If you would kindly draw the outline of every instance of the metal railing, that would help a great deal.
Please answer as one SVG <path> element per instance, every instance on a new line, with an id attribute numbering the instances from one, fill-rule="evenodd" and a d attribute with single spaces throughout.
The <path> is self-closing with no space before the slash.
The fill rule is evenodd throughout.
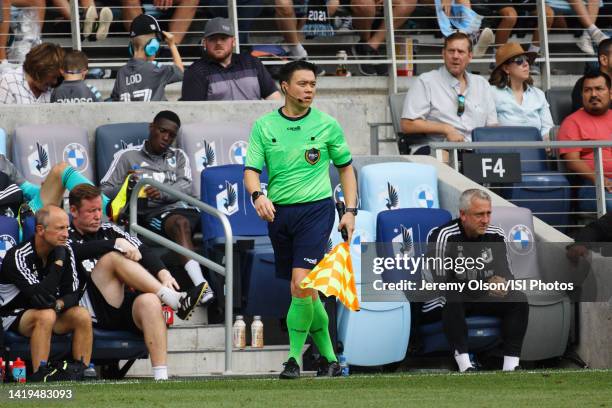
<path id="1" fill-rule="evenodd" d="M 494 149 L 499 149 L 503 151 L 522 149 L 552 149 L 552 151 L 563 148 L 586 148 L 594 150 L 594 167 L 595 181 L 594 185 L 597 210 L 597 216 L 600 217 L 606 213 L 606 196 L 604 180 L 603 161 L 603 149 L 612 149 L 612 141 L 604 141 L 600 142 L 588 141 L 578 141 L 574 142 L 556 141 L 527 142 L 523 141 L 501 141 L 499 142 L 431 142 L 429 145 L 432 151 L 432 156 L 436 157 L 438 161 L 444 162 L 444 151 L 449 151 L 449 165 L 457 171 L 460 169 L 460 165 L 458 151 L 469 149 L 477 152 L 481 149 L 486 149 L 490 152 Z M 564 168 L 557 173 L 565 176 L 569 175 L 580 176 L 585 174 L 583 173 L 567 172 Z M 567 160 L 558 160 L 554 158 L 548 161 L 555 162 L 567 163 Z M 584 187 L 584 185 L 578 186 L 568 186 L 571 188 Z M 587 201 L 583 199 L 572 199 L 575 201 Z M 538 171 L 533 173 L 537 175 Z"/>
<path id="2" fill-rule="evenodd" d="M 233 238 L 231 226 L 226 216 L 215 208 L 153 179 L 145 178 L 138 181 L 133 191 L 138 191 L 143 187 L 149 185 L 195 207 L 219 220 L 223 226 L 225 237 L 225 266 L 220 265 L 208 259 L 197 253 L 187 249 L 168 239 L 137 224 L 137 206 L 138 194 L 132 194 L 129 202 L 130 218 L 130 234 L 139 234 L 156 243 L 189 258 L 193 259 L 203 266 L 225 277 L 225 374 L 231 374 L 232 366 L 232 347 L 233 275 Z"/>

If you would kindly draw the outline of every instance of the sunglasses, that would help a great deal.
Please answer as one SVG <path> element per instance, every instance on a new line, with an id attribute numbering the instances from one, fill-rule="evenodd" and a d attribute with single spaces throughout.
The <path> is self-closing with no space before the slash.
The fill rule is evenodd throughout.
<path id="1" fill-rule="evenodd" d="M 458 106 L 457 110 L 457 114 L 459 117 L 462 116 L 465 111 L 465 96 L 461 94 L 460 93 L 457 97 Z"/>
<path id="2" fill-rule="evenodd" d="M 532 65 L 534 61 L 533 58 L 530 58 L 526 56 L 519 56 L 509 60 L 508 63 L 513 63 L 520 66 L 521 64 L 522 66 L 525 62 L 531 65 Z"/>

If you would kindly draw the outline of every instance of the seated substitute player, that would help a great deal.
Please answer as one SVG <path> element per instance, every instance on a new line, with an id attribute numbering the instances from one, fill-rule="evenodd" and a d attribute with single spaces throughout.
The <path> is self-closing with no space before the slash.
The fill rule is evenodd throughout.
<path id="1" fill-rule="evenodd" d="M 191 194 L 192 181 L 189 160 L 186 154 L 182 149 L 171 147 L 175 140 L 180 126 L 180 120 L 176 113 L 169 111 L 160 111 L 149 126 L 150 132 L 148 140 L 142 145 L 117 152 L 106 174 L 101 181 L 102 192 L 109 197 L 115 197 L 129 175 L 134 179 L 138 177 L 149 178 L 160 181 L 186 194 Z M 200 211 L 148 185 L 144 190 L 148 198 L 147 209 L 139 210 L 139 217 L 143 219 L 143 224 L 153 231 L 164 235 L 185 248 L 196 251 L 191 236 L 200 223 Z M 206 283 L 205 293 L 201 300 L 203 304 L 213 301 L 214 293 L 204 278 L 199 263 L 181 255 L 180 259 L 191 280 L 197 286 L 204 282 Z"/>
<path id="2" fill-rule="evenodd" d="M 429 235 L 428 240 L 432 252 L 430 256 L 440 259 L 453 258 L 471 258 L 476 259 L 486 254 L 482 269 L 475 268 L 461 273 L 455 270 L 433 269 L 431 278 L 437 282 L 466 282 L 470 280 L 478 280 L 492 283 L 503 284 L 513 279 L 506 251 L 505 234 L 502 228 L 490 225 L 491 209 L 491 198 L 485 191 L 477 189 L 468 189 L 460 195 L 459 206 L 460 217 L 432 230 Z M 519 365 L 519 359 L 528 321 L 529 308 L 525 294 L 519 291 L 503 289 L 501 285 L 494 290 L 484 291 L 467 289 L 462 290 L 446 290 L 443 296 L 424 303 L 422 320 L 429 321 L 441 306 L 443 327 L 460 372 L 475 371 L 468 354 L 468 329 L 465 316 L 471 314 L 499 316 L 502 320 L 501 331 L 504 355 L 503 371 L 514 371 Z"/>
<path id="3" fill-rule="evenodd" d="M 101 93 L 95 87 L 90 85 L 85 82 L 85 78 L 88 72 L 88 59 L 85 53 L 74 50 L 66 53 L 63 60 L 63 66 L 60 70 L 64 80 L 61 84 L 52 91 L 51 98 L 51 103 L 69 103 L 98 102 L 102 101 Z"/>
<path id="4" fill-rule="evenodd" d="M 13 330 L 22 335 L 30 338 L 31 360 L 34 374 L 27 379 L 31 381 L 50 381 L 59 372 L 47 365 L 40 367 L 42 361 L 48 361 L 52 334 L 61 334 L 72 333 L 72 357 L 81 365 L 83 371 L 88 365 L 91 357 L 93 336 L 91 319 L 88 311 L 78 305 L 84 283 L 79 280 L 72 250 L 67 244 L 69 223 L 67 214 L 57 206 L 47 205 L 36 213 L 36 230 L 34 238 L 10 249 L 4 258 L 0 278 L 0 314 L 4 330 Z"/>
<path id="5" fill-rule="evenodd" d="M 335 213 L 329 174 L 330 159 L 338 169 L 346 203 L 349 208 L 340 221 L 339 228 L 346 228 L 350 239 L 354 228 L 356 209 L 356 180 L 352 164 L 352 158 L 341 127 L 335 119 L 311 106 L 316 92 L 316 68 L 314 64 L 304 61 L 294 61 L 283 66 L 280 72 L 280 86 L 285 96 L 284 106 L 258 119 L 252 129 L 244 172 L 244 183 L 252 198 L 258 215 L 268 223 L 269 236 L 273 245 L 277 275 L 290 281 L 292 300 L 287 316 L 290 345 L 289 357 L 279 378 L 286 379 L 298 378 L 300 374 L 298 362 L 308 334 L 312 337 L 322 356 L 318 375 L 338 376 L 342 373 L 333 349 L 328 330 L 328 316 L 316 290 L 299 288 L 300 283 L 323 257 L 335 218 Z M 261 191 L 260 174 L 265 164 L 269 175 L 268 194 L 267 198 Z"/>
<path id="6" fill-rule="evenodd" d="M 130 235 L 111 223 L 102 223 L 102 201 L 100 188 L 87 184 L 81 184 L 70 191 L 69 200 L 72 223 L 70 229 L 70 244 L 74 251 L 79 271 L 89 282 L 82 303 L 91 313 L 94 326 L 111 330 L 128 330 L 144 334 L 145 342 L 150 355 L 154 378 L 158 380 L 167 380 L 167 336 L 166 327 L 161 310 L 161 301 L 177 311 L 178 318 L 187 320 L 206 289 L 204 282 L 185 293 L 177 293 L 178 284 L 156 254 L 136 238 Z M 140 292 L 126 292 L 126 285 Z"/>

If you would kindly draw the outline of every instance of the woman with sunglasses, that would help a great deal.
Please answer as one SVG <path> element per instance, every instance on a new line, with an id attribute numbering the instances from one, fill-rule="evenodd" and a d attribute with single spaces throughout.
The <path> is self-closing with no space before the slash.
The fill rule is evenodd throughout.
<path id="1" fill-rule="evenodd" d="M 492 91 L 496 107 L 498 121 L 500 126 L 530 126 L 538 128 L 543 139 L 548 140 L 548 133 L 553 126 L 551 113 L 543 91 L 533 86 L 533 80 L 530 74 L 530 65 L 535 61 L 536 53 L 524 51 L 520 44 L 513 42 L 508 42 L 499 48 L 496 55 L 496 67 L 492 73 L 489 81 L 492 86 Z"/>

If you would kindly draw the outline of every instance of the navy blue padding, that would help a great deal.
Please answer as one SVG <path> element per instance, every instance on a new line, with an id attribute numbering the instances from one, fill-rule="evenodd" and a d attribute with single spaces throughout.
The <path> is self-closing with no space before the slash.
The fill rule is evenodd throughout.
<path id="1" fill-rule="evenodd" d="M 410 237 L 409 240 L 413 246 L 414 252 L 413 256 L 417 257 L 425 253 L 427 249 L 427 238 L 430 231 L 434 228 L 448 222 L 452 219 L 451 215 L 447 210 L 432 208 L 401 208 L 394 210 L 388 210 L 380 212 L 377 217 L 376 228 L 376 241 L 380 243 L 397 242 L 397 245 L 406 243 L 404 237 Z M 405 271 L 388 270 L 383 273 L 383 280 L 389 282 L 397 282 L 403 279 L 421 281 L 420 273 L 410 274 L 406 274 Z M 393 248 L 391 245 L 379 245 L 378 249 L 384 253 L 377 254 L 382 257 L 394 257 Z"/>
<path id="2" fill-rule="evenodd" d="M 471 316 L 466 318 L 468 329 L 468 347 L 471 352 L 476 352 L 492 348 L 499 343 L 501 338 L 500 319 L 492 316 Z M 449 351 L 450 347 L 444 333 L 441 320 L 438 322 L 421 325 L 418 330 L 423 340 L 423 347 L 420 351 L 424 354 L 446 351 Z"/>
<path id="3" fill-rule="evenodd" d="M 23 222 L 22 237 L 21 242 L 27 241 L 33 238 L 35 233 L 35 217 L 33 216 L 29 216 L 31 217 L 26 217 Z"/>
<path id="4" fill-rule="evenodd" d="M 114 331 L 93 329 L 94 339 L 92 351 L 92 360 L 127 360 L 141 358 L 146 358 L 148 355 L 143 336 L 127 331 Z M 30 339 L 12 331 L 6 331 L 4 341 L 8 356 L 13 361 L 17 356 L 24 360 L 29 361 L 31 357 L 30 350 Z M 66 335 L 53 335 L 51 345 L 50 361 L 60 360 L 71 356 L 72 338 L 71 334 Z"/>
<path id="5" fill-rule="evenodd" d="M 276 278 L 275 267 L 274 253 L 271 247 L 246 251 L 245 273 L 244 286 L 246 294 L 246 304 L 243 312 L 247 315 L 259 315 L 269 317 L 276 317 L 281 318 L 285 317 L 291 302 L 291 295 L 289 282 L 284 279 Z"/>
<path id="6" fill-rule="evenodd" d="M 472 140 L 476 142 L 522 141 L 543 141 L 540 132 L 537 128 L 532 127 L 499 126 L 501 127 L 478 127 L 472 130 Z M 521 167 L 523 172 L 529 172 L 544 171 L 548 170 L 546 163 L 546 154 L 544 149 L 495 148 L 489 149 L 478 149 L 479 153 L 491 152 L 502 153 L 508 153 L 515 152 L 520 153 L 521 159 Z"/>
<path id="7" fill-rule="evenodd" d="M 116 123 L 104 125 L 97 127 L 95 133 L 96 173 L 97 185 L 105 175 L 113 160 L 114 154 L 118 151 L 130 146 L 136 146 L 141 144 L 148 139 L 149 133 L 149 123 L 145 122 L 132 122 L 128 123 Z"/>
<path id="8" fill-rule="evenodd" d="M 18 224 L 16 219 L 12 217 L 0 216 L 0 266 L 5 255 L 8 250 L 19 242 L 19 229 Z"/>
<path id="9" fill-rule="evenodd" d="M 201 201 L 216 208 L 227 216 L 230 222 L 234 236 L 264 236 L 268 234 L 266 222 L 259 218 L 252 203 L 250 195 L 244 186 L 243 179 L 244 166 L 236 164 L 208 167 L 201 174 Z M 203 240 L 208 240 L 224 236 L 224 231 L 219 220 L 205 213 L 202 213 L 202 224 Z M 260 176 L 262 191 L 266 192 L 268 179 L 265 169 Z"/>
<path id="10" fill-rule="evenodd" d="M 544 149 L 513 149 L 480 149 L 479 152 L 488 151 L 494 151 L 499 153 L 510 152 L 518 152 L 521 156 L 521 165 L 523 173 L 521 183 L 515 183 L 509 188 L 495 189 L 498 194 L 517 205 L 528 208 L 541 220 L 551 225 L 566 225 L 570 223 L 569 217 L 571 198 L 570 184 L 565 176 L 557 172 L 548 170 L 546 163 L 546 155 Z M 539 130 L 533 127 L 497 127 L 485 128 L 481 127 L 473 130 L 472 135 L 473 141 L 542 141 Z"/>

